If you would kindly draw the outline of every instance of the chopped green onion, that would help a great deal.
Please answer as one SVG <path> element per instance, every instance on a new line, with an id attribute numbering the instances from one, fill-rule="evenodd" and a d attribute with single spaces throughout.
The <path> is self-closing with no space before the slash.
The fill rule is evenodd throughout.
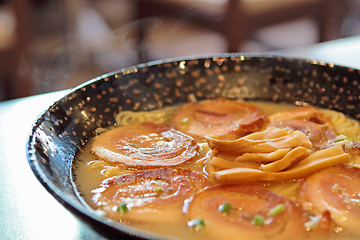
<path id="1" fill-rule="evenodd" d="M 265 221 L 265 218 L 261 215 L 258 214 L 254 216 L 252 220 L 252 223 L 257 226 L 261 226 L 264 225 Z"/>
<path id="2" fill-rule="evenodd" d="M 347 140 L 350 141 L 352 141 L 352 139 L 343 134 L 339 135 L 335 138 L 334 143 L 336 143 Z"/>
<path id="3" fill-rule="evenodd" d="M 122 203 L 117 206 L 117 211 L 121 212 L 119 213 L 124 213 L 128 212 L 129 209 L 128 208 L 126 203 Z"/>
<path id="4" fill-rule="evenodd" d="M 196 230 L 196 231 L 200 230 L 204 228 L 206 224 L 204 220 L 200 218 L 196 219 L 195 219 L 188 222 L 188 226 Z"/>
<path id="5" fill-rule="evenodd" d="M 186 125 L 188 125 L 190 121 L 188 118 L 185 118 L 181 120 L 181 124 Z"/>
<path id="6" fill-rule="evenodd" d="M 269 216 L 274 217 L 281 213 L 285 210 L 285 205 L 283 204 L 278 204 L 278 205 L 270 209 L 268 213 Z"/>
<path id="7" fill-rule="evenodd" d="M 165 114 L 164 116 L 165 120 L 171 120 L 172 119 L 172 115 L 168 114 Z"/>
<path id="8" fill-rule="evenodd" d="M 153 190 L 157 193 L 163 192 L 162 191 L 164 190 L 160 187 L 158 187 Z"/>
<path id="9" fill-rule="evenodd" d="M 224 202 L 223 204 L 218 207 L 218 211 L 222 213 L 228 214 L 230 212 L 231 208 L 231 204 L 227 202 Z"/>
<path id="10" fill-rule="evenodd" d="M 345 138 L 343 139 L 337 139 L 333 142 L 336 143 L 346 140 Z"/>

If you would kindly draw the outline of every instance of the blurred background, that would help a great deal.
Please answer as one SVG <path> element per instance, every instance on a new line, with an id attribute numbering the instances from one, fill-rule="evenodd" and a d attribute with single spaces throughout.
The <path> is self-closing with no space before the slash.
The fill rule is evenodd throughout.
<path id="1" fill-rule="evenodd" d="M 71 88 L 100 75 L 139 63 L 158 59 L 194 55 L 200 55 L 225 52 L 244 52 L 259 53 L 306 46 L 325 41 L 352 36 L 360 35 L 360 0 L 354 0 L 60 0 L 0 0 L 0 101 Z"/>

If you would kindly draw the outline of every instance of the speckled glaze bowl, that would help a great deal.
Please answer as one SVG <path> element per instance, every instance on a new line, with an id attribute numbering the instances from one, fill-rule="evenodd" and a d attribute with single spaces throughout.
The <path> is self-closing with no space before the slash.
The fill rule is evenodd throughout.
<path id="1" fill-rule="evenodd" d="M 104 75 L 90 81 L 78 87 L 48 108 L 39 119 L 35 122 L 27 144 L 27 154 L 29 163 L 36 176 L 48 191 L 61 203 L 74 214 L 89 224 L 102 234 L 126 238 L 147 239 L 161 239 L 161 237 L 149 234 L 98 215 L 81 202 L 75 191 L 72 176 L 74 157 L 77 151 L 81 151 L 87 140 L 95 135 L 95 129 L 108 126 L 114 124 L 116 114 L 124 110 L 149 110 L 187 101 L 189 95 L 195 96 L 198 100 L 215 98 L 220 96 L 230 98 L 241 98 L 251 100 L 262 100 L 300 104 L 304 102 L 320 107 L 333 109 L 343 112 L 356 119 L 360 119 L 360 71 L 317 61 L 291 59 L 267 56 L 248 56 L 240 54 L 225 54 L 209 57 L 177 59 L 160 61 L 143 64 Z"/>

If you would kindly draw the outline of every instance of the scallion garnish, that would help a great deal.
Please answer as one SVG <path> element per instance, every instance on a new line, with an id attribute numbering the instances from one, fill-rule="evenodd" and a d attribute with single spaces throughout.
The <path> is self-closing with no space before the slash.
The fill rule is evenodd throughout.
<path id="1" fill-rule="evenodd" d="M 219 212 L 227 214 L 230 212 L 231 208 L 231 204 L 227 202 L 225 202 L 219 206 L 218 209 Z"/>
<path id="2" fill-rule="evenodd" d="M 283 204 L 279 204 L 269 210 L 268 215 L 272 217 L 274 217 L 281 213 L 285 210 L 285 205 Z"/>
<path id="3" fill-rule="evenodd" d="M 117 211 L 121 213 L 125 213 L 128 212 L 129 209 L 128 208 L 126 203 L 122 203 L 117 206 Z"/>
<path id="4" fill-rule="evenodd" d="M 346 140 L 351 141 L 353 140 L 345 135 L 341 134 L 342 135 L 339 135 L 335 138 L 334 143 L 336 143 L 341 142 Z"/>
<path id="5" fill-rule="evenodd" d="M 252 220 L 252 223 L 257 226 L 261 226 L 264 225 L 265 221 L 265 218 L 261 215 L 258 214 L 254 216 Z"/>
<path id="6" fill-rule="evenodd" d="M 197 231 L 203 229 L 206 225 L 205 221 L 203 219 L 199 218 L 197 219 L 195 219 L 188 222 L 188 226 L 192 228 Z"/>
<path id="7" fill-rule="evenodd" d="M 160 187 L 158 187 L 153 190 L 157 193 L 160 193 L 164 190 Z"/>
<path id="8" fill-rule="evenodd" d="M 337 143 L 345 140 L 347 139 L 338 139 L 334 140 L 334 143 Z"/>
<path id="9" fill-rule="evenodd" d="M 181 124 L 184 125 L 188 125 L 190 121 L 188 118 L 185 118 L 181 120 Z"/>
<path id="10" fill-rule="evenodd" d="M 172 119 L 172 115 L 168 114 L 165 114 L 164 116 L 165 120 L 171 120 Z"/>

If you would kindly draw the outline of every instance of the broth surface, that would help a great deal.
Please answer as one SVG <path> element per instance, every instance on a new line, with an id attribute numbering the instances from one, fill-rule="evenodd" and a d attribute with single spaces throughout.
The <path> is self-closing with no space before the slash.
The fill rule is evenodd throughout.
<path id="1" fill-rule="evenodd" d="M 112 163 L 102 160 L 91 151 L 92 139 L 86 145 L 83 151 L 77 155 L 75 162 L 76 166 L 73 174 L 76 185 L 81 196 L 90 207 L 96 208 L 92 199 L 94 194 L 92 191 L 97 188 L 104 180 L 114 176 L 122 175 L 139 171 L 135 168 L 128 168 L 120 164 Z M 168 223 L 158 223 L 135 221 L 130 221 L 122 218 L 116 219 L 122 223 L 131 225 L 143 230 L 157 233 L 164 236 L 174 237 L 182 239 L 203 239 L 210 240 L 209 236 L 200 230 L 196 231 L 188 226 L 188 217 L 182 213 L 182 218 L 175 223 L 171 221 Z M 275 193 L 291 200 L 298 205 L 298 196 L 303 179 L 286 181 L 258 183 L 256 184 Z M 336 134 L 344 134 L 355 141 L 359 141 L 359 135 L 358 122 L 347 118 L 343 119 L 341 115 L 329 110 L 320 110 L 329 115 L 334 123 Z M 176 167 L 187 168 L 202 174 L 207 177 L 206 169 L 202 163 L 210 149 L 206 141 L 201 141 L 197 139 L 200 148 L 198 156 L 190 161 Z M 270 103 L 268 102 L 254 102 L 267 116 L 281 111 L 293 109 L 294 105 Z M 157 111 L 154 117 L 150 121 L 156 121 L 174 112 L 177 107 Z M 340 233 L 334 233 L 326 238 L 328 239 L 355 239 L 359 238 L 340 231 Z M 350 163 L 353 166 L 358 166 L 358 157 L 351 156 Z M 125 124 L 128 120 L 120 116 L 117 120 Z M 143 121 L 134 119 L 130 117 L 130 121 Z M 346 127 L 347 122 L 350 122 L 349 127 Z M 341 123 L 346 121 L 346 125 Z M 215 182 L 214 186 L 219 184 Z M 217 240 L 217 237 L 212 238 Z"/>

